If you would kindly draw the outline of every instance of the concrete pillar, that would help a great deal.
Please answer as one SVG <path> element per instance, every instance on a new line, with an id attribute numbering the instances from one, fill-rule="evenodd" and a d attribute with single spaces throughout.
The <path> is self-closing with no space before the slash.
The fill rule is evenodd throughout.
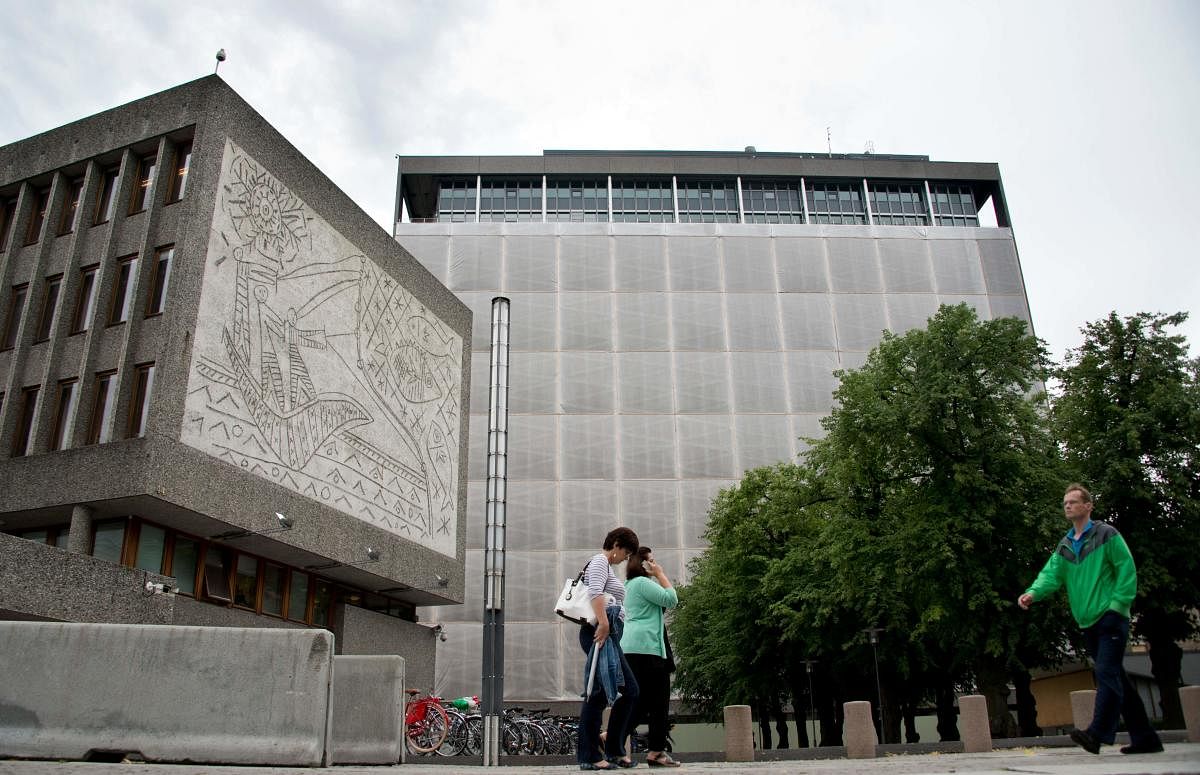
<path id="1" fill-rule="evenodd" d="M 725 751 L 726 761 L 733 762 L 747 762 L 754 761 L 753 730 L 750 705 L 732 705 L 724 707 Z"/>
<path id="2" fill-rule="evenodd" d="M 1179 692 L 1187 733 L 1188 741 L 1194 743 L 1200 742 L 1200 686 L 1187 686 L 1179 688 Z"/>
<path id="3" fill-rule="evenodd" d="M 844 738 L 846 745 L 848 758 L 875 758 L 878 739 L 874 724 L 871 703 L 867 701 L 844 702 Z"/>
<path id="4" fill-rule="evenodd" d="M 94 510 L 89 505 L 80 504 L 73 507 L 66 549 L 73 553 L 87 555 L 91 550 L 92 525 Z"/>
<path id="5" fill-rule="evenodd" d="M 1070 696 L 1073 724 L 1076 729 L 1085 730 L 1090 726 L 1093 718 L 1096 694 L 1096 690 L 1079 690 L 1070 692 Z"/>
<path id="6" fill-rule="evenodd" d="M 959 725 L 965 753 L 988 752 L 992 750 L 992 742 L 986 697 L 982 695 L 970 695 L 958 697 L 960 713 Z"/>

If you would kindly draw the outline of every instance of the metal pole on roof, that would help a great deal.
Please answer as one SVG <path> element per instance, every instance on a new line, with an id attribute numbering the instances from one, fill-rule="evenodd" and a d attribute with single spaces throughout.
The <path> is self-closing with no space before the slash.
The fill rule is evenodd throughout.
<path id="1" fill-rule="evenodd" d="M 501 719 L 503 711 L 504 643 L 504 612 L 505 546 L 508 428 L 508 388 L 510 301 L 505 297 L 499 296 L 492 299 L 492 311 L 485 540 L 482 686 L 483 744 L 483 766 L 499 766 Z"/>

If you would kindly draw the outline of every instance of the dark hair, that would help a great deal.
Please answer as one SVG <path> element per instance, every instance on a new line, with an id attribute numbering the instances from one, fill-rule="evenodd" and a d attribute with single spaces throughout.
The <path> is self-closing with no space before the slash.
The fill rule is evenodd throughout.
<path id="1" fill-rule="evenodd" d="M 626 567 L 626 579 L 630 580 L 637 577 L 649 577 L 651 574 L 647 572 L 644 566 L 645 561 L 649 558 L 652 553 L 651 547 L 641 546 L 635 554 L 630 557 Z"/>
<path id="2" fill-rule="evenodd" d="M 1083 502 L 1088 503 L 1092 503 L 1093 499 L 1089 490 L 1081 484 L 1077 482 L 1068 485 L 1064 492 L 1064 495 L 1073 491 L 1079 492 Z"/>
<path id="3" fill-rule="evenodd" d="M 639 540 L 637 534 L 631 529 L 627 527 L 618 527 L 608 533 L 604 541 L 602 548 L 606 550 L 612 549 L 618 547 L 628 550 L 633 553 L 637 553 L 639 546 Z"/>

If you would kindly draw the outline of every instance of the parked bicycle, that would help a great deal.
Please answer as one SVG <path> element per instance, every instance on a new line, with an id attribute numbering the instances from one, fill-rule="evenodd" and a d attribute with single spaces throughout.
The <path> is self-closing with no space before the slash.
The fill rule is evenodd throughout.
<path id="1" fill-rule="evenodd" d="M 431 753 L 437 750 L 446 739 L 450 726 L 449 718 L 438 697 L 430 695 L 421 698 L 418 690 L 408 689 L 409 700 L 405 706 L 406 742 L 409 751 L 418 755 Z"/>

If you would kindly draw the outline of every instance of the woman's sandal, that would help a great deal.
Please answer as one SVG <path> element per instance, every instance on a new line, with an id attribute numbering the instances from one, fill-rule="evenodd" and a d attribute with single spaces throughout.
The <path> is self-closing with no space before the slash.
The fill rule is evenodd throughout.
<path id="1" fill-rule="evenodd" d="M 600 762 L 594 763 L 580 763 L 579 766 L 580 770 L 590 771 L 591 770 L 597 770 L 602 771 L 614 769 L 606 760 L 601 760 Z"/>
<path id="2" fill-rule="evenodd" d="M 651 767 L 679 767 L 680 763 L 664 752 L 657 758 L 653 758 L 647 757 L 647 764 Z"/>
<path id="3" fill-rule="evenodd" d="M 621 758 L 609 759 L 610 764 L 620 768 L 632 768 L 636 767 L 636 762 L 631 759 Z"/>

